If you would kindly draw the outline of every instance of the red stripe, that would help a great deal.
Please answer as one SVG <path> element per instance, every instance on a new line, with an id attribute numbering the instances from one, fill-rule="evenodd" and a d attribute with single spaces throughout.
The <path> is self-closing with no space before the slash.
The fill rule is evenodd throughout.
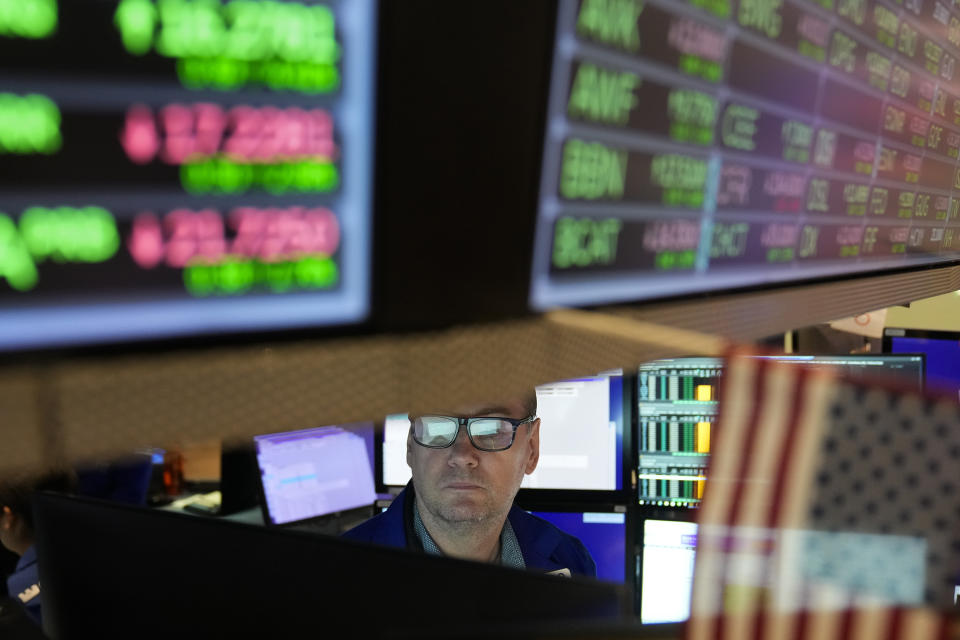
<path id="1" fill-rule="evenodd" d="M 888 624 L 887 631 L 886 640 L 896 640 L 900 637 L 903 630 L 903 622 L 904 612 L 901 607 L 894 607 L 892 610 L 892 614 Z"/>
<path id="2" fill-rule="evenodd" d="M 756 445 L 756 435 L 759 428 L 760 418 L 766 397 L 766 370 L 770 367 L 767 359 L 751 362 L 756 365 L 753 389 L 742 390 L 738 397 L 734 399 L 728 396 L 723 399 L 728 402 L 744 402 L 752 400 L 744 449 L 742 449 L 738 473 L 732 480 L 734 492 L 726 522 L 725 538 L 723 542 L 723 567 L 720 575 L 723 586 L 727 584 L 727 575 L 731 554 L 736 551 L 736 542 L 731 528 L 737 523 L 737 518 L 747 483 L 745 481 Z M 716 640 L 725 640 L 725 625 L 721 623 L 717 626 Z M 721 601 L 717 603 L 719 610 L 723 610 L 722 596 L 723 588 L 720 589 Z"/>
<path id="3" fill-rule="evenodd" d="M 792 469 L 791 463 L 795 457 L 792 452 L 799 430 L 799 420 L 806 402 L 808 370 L 804 367 L 800 369 L 797 379 L 797 383 L 800 388 L 800 393 L 791 395 L 793 401 L 786 431 L 780 453 L 771 506 L 767 521 L 767 530 L 773 530 L 778 527 L 780 514 L 786 483 L 786 479 Z M 767 613 L 764 606 L 753 615 L 753 640 L 762 640 L 766 623 Z M 764 567 L 765 583 L 769 584 L 772 577 L 773 563 L 768 559 Z"/>
<path id="4" fill-rule="evenodd" d="M 846 640 L 852 637 L 851 633 L 853 629 L 853 623 L 855 612 L 855 610 L 849 606 L 844 609 L 841 622 L 839 638 Z"/>
<path id="5" fill-rule="evenodd" d="M 795 640 L 805 640 L 809 625 L 809 617 L 810 613 L 807 607 L 805 606 L 796 614 L 796 634 L 793 636 Z"/>
<path id="6" fill-rule="evenodd" d="M 736 484 L 733 497 L 727 519 L 727 526 L 731 527 L 736 524 L 739 510 L 747 485 L 745 481 L 756 446 L 756 434 L 759 428 L 760 418 L 766 398 L 766 371 L 769 367 L 768 360 L 759 360 L 754 379 L 755 384 L 753 389 L 751 410 L 748 427 L 740 461 L 738 474 L 734 479 Z M 735 401 L 750 401 L 750 396 L 744 393 L 744 397 L 739 398 Z"/>
<path id="7" fill-rule="evenodd" d="M 774 528 L 779 526 L 787 480 L 791 475 L 796 461 L 796 457 L 793 452 L 800 430 L 799 426 L 801 417 L 808 402 L 809 382 L 809 370 L 803 367 L 798 376 L 797 383 L 800 392 L 792 397 L 794 401 L 791 412 L 778 467 L 768 521 L 768 528 Z"/>
<path id="8" fill-rule="evenodd" d="M 943 612 L 937 611 L 936 613 L 939 619 L 939 628 L 937 634 L 938 640 L 948 640 L 951 636 L 951 618 L 948 616 L 943 614 Z"/>
<path id="9" fill-rule="evenodd" d="M 752 619 L 753 629 L 753 640 L 763 640 L 764 636 L 764 631 L 768 614 L 765 606 L 761 606 L 754 614 Z"/>

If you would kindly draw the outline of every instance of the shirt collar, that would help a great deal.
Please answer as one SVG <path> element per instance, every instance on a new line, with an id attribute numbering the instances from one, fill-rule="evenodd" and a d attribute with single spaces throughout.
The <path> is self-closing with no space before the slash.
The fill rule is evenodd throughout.
<path id="1" fill-rule="evenodd" d="M 520 546 L 510 521 L 506 519 L 500 535 L 500 552 L 496 563 L 503 566 L 522 569 L 526 566 Z M 444 555 L 430 535 L 422 521 L 417 504 L 414 501 L 413 510 L 415 532 L 426 553 L 440 556 Z"/>

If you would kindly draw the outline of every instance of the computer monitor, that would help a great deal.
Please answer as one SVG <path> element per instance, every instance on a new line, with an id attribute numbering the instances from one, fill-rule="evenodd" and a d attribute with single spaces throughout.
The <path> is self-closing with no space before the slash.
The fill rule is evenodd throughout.
<path id="1" fill-rule="evenodd" d="M 2 18 L 0 50 L 7 76 L 0 99 L 4 141 L 0 162 L 0 244 L 0 351 L 359 324 L 370 314 L 371 303 L 378 32 L 378 3 L 374 0 L 169 3 L 133 0 L 115 2 L 30 0 L 12 18 Z"/>
<path id="2" fill-rule="evenodd" d="M 723 373 L 723 362 L 720 358 L 698 357 L 658 360 L 640 365 L 637 378 L 638 402 L 638 504 L 692 507 L 698 506 L 703 493 L 711 444 L 711 434 L 718 412 L 717 389 Z M 922 390 L 924 383 L 924 357 L 916 354 L 874 354 L 876 355 L 802 356 L 786 355 L 764 356 L 781 362 L 839 368 L 843 374 L 860 379 L 885 378 L 916 391 Z"/>
<path id="3" fill-rule="evenodd" d="M 481 625 L 539 623 L 568 620 L 618 620 L 629 610 L 624 586 L 581 578 L 562 579 L 537 573 L 410 552 L 286 530 L 51 495 L 39 495 L 35 504 L 40 580 L 43 585 L 44 628 L 49 636 L 58 640 L 89 637 L 93 629 L 99 637 L 181 637 L 185 631 L 194 637 L 296 637 L 311 633 L 381 637 L 389 633 L 427 631 L 467 632 Z"/>
<path id="4" fill-rule="evenodd" d="M 264 521 L 276 525 L 288 524 L 374 504 L 376 497 L 373 475 L 373 423 L 357 423 L 254 436 L 254 440 L 263 496 Z"/>
<path id="5" fill-rule="evenodd" d="M 537 309 L 634 301 L 879 272 L 886 269 L 950 264 L 958 259 L 958 219 L 950 201 L 960 137 L 950 116 L 957 109 L 955 55 L 944 26 L 951 17 L 947 2 L 915 3 L 916 10 L 866 9 L 868 3 L 797 3 L 775 2 L 758 11 L 728 1 L 601 3 L 559 1 L 544 137 L 530 303 Z"/>
<path id="6" fill-rule="evenodd" d="M 926 378 L 928 387 L 933 391 L 948 393 L 960 400 L 960 332 L 933 331 L 893 328 L 886 328 L 884 332 L 883 351 L 890 354 L 903 353 L 923 354 L 926 358 Z"/>
<path id="7" fill-rule="evenodd" d="M 640 617 L 642 624 L 681 622 L 689 618 L 697 537 L 697 523 L 673 520 L 645 519 L 642 525 L 642 551 L 638 561 L 637 588 L 640 600 Z"/>
<path id="8" fill-rule="evenodd" d="M 408 414 L 391 414 L 385 418 L 380 446 L 381 450 L 381 474 L 383 485 L 390 487 L 401 487 L 406 485 L 411 477 L 411 471 L 406 461 L 406 454 L 407 438 L 410 426 Z"/>
<path id="9" fill-rule="evenodd" d="M 588 549 L 596 564 L 598 578 L 615 582 L 624 582 L 626 574 L 627 552 L 627 516 L 625 506 L 622 511 L 548 511 L 532 510 L 531 513 L 552 523 L 562 530 L 580 539 Z"/>
<path id="10" fill-rule="evenodd" d="M 532 474 L 524 476 L 521 489 L 618 491 L 623 488 L 624 423 L 623 376 L 605 374 L 537 386 L 537 413 L 541 420 L 540 433 L 540 455 L 537 468 Z M 397 487 L 405 485 L 412 475 L 406 461 L 406 441 L 410 424 L 406 414 L 394 414 L 385 419 L 381 447 L 382 455 L 381 472 L 384 485 Z"/>

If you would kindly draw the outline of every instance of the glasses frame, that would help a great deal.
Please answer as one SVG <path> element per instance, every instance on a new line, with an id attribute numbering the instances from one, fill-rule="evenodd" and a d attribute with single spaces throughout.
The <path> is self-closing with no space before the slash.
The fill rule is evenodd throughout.
<path id="1" fill-rule="evenodd" d="M 412 438 L 417 444 L 426 448 L 437 449 L 443 449 L 451 447 L 459 437 L 460 429 L 466 427 L 466 432 L 471 445 L 478 450 L 488 452 L 498 452 L 510 449 L 515 441 L 517 430 L 521 425 L 531 423 L 539 419 L 535 414 L 522 419 L 516 419 L 499 416 L 477 416 L 468 418 L 433 414 L 426 414 L 410 418 Z M 470 425 L 479 420 L 491 420 L 491 419 L 509 422 L 512 426 L 511 440 L 504 448 L 492 449 L 479 446 L 475 441 L 470 431 Z M 458 426 L 456 433 L 453 438 L 448 444 L 440 446 L 424 444 L 418 440 L 415 434 L 414 421 L 420 418 L 442 418 L 457 422 Z"/>

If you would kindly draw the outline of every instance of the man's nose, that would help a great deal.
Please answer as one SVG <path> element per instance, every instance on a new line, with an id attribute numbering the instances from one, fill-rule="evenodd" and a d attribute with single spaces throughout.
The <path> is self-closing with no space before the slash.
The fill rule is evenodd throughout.
<path id="1" fill-rule="evenodd" d="M 461 426 L 454 442 L 450 448 L 450 455 L 447 462 L 452 466 L 476 466 L 478 463 L 477 451 L 472 444 L 469 439 L 466 426 Z"/>

